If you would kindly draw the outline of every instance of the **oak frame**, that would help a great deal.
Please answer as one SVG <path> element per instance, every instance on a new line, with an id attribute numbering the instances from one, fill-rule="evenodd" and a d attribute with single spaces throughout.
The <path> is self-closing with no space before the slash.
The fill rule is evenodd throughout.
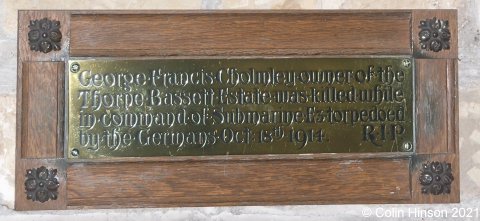
<path id="1" fill-rule="evenodd" d="M 363 10 L 303 11 L 299 10 L 277 11 L 29 11 L 18 11 L 18 53 L 15 203 L 15 210 L 27 210 L 138 207 L 311 204 L 376 203 L 456 203 L 460 201 L 458 123 L 458 60 L 457 10 Z M 185 57 L 189 58 L 208 57 L 296 57 L 411 56 L 415 61 L 416 152 L 412 155 L 400 153 L 372 154 L 333 154 L 236 156 L 123 158 L 96 160 L 66 160 L 64 149 L 64 83 L 66 62 L 71 57 L 95 56 L 102 57 Z M 25 188 L 27 170 L 42 167 L 57 170 L 58 198 L 41 202 L 27 199 Z M 60 48 L 46 53 L 31 50 L 28 33 L 30 22 L 44 18 L 60 22 Z M 449 193 L 423 194 L 420 179 L 425 167 L 437 162 L 445 167 L 449 163 L 453 179 Z M 422 48 L 419 24 L 433 18 L 448 22 L 450 36 L 448 49 Z M 247 36 L 241 33 L 268 30 L 299 35 L 274 35 L 267 32 L 259 37 Z M 51 87 L 32 87 L 28 82 L 45 80 Z M 188 31 L 194 33 L 185 38 L 175 37 Z M 232 30 L 227 37 L 224 30 L 228 28 Z M 348 36 L 354 30 L 360 34 Z M 39 105 L 43 110 L 31 108 Z M 160 37 L 152 38 L 157 33 Z"/>

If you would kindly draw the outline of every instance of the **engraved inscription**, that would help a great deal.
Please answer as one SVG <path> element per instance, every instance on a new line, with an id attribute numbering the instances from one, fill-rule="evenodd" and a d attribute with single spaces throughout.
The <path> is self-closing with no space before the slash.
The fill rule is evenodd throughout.
<path id="1" fill-rule="evenodd" d="M 73 60 L 69 62 L 68 152 L 70 158 L 82 158 L 128 156 L 223 155 L 254 154 L 374 152 L 413 152 L 413 77 L 411 59 L 397 58 L 365 59 L 303 58 L 299 59 L 269 59 L 121 60 Z"/>

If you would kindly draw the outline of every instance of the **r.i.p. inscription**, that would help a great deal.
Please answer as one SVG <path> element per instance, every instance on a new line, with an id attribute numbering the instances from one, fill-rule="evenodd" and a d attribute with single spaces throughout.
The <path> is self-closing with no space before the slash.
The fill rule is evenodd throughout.
<path id="1" fill-rule="evenodd" d="M 69 61 L 68 85 L 67 138 L 68 157 L 73 158 L 222 155 L 271 154 L 392 152 L 414 152 L 413 129 L 413 71 L 412 58 L 282 58 L 278 59 L 188 59 L 143 60 L 73 59 Z"/>

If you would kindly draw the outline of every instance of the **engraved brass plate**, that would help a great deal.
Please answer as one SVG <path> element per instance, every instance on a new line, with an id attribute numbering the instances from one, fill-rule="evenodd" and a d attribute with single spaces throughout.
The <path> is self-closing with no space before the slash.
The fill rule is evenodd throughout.
<path id="1" fill-rule="evenodd" d="M 97 58 L 93 59 L 74 59 L 69 61 L 67 85 L 68 100 L 67 121 L 67 154 L 69 158 L 230 155 L 273 154 L 396 152 L 414 152 L 413 81 L 412 58 L 311 58 L 245 59 L 189 59 L 129 60 Z"/>

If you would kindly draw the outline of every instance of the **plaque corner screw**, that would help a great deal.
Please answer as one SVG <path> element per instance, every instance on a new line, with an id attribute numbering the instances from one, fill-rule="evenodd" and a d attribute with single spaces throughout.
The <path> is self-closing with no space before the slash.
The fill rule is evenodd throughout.
<path id="1" fill-rule="evenodd" d="M 77 63 L 73 63 L 70 68 L 70 71 L 73 73 L 77 73 L 80 69 L 80 65 Z"/>
<path id="2" fill-rule="evenodd" d="M 411 65 L 411 60 L 409 59 L 404 59 L 402 62 L 403 66 L 407 68 L 409 68 Z"/>
<path id="3" fill-rule="evenodd" d="M 71 155 L 75 157 L 79 156 L 79 150 L 78 149 L 74 149 L 71 151 Z"/>
<path id="4" fill-rule="evenodd" d="M 403 150 L 406 151 L 411 151 L 413 148 L 413 146 L 411 142 L 405 142 L 402 146 Z"/>

